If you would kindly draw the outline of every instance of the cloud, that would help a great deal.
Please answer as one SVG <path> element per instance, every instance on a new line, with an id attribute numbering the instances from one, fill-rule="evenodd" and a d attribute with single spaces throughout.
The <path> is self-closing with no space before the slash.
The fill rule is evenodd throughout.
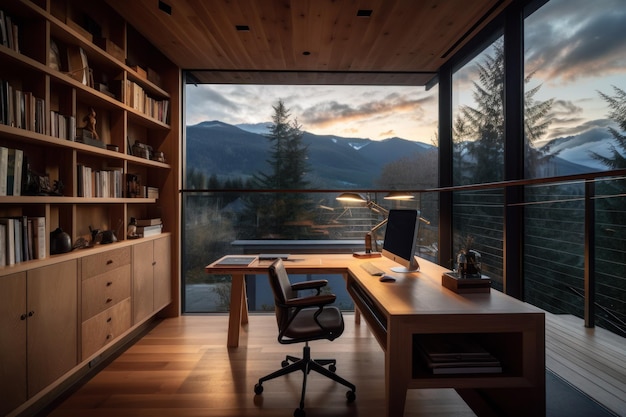
<path id="1" fill-rule="evenodd" d="M 559 79 L 567 84 L 583 77 L 600 77 L 623 72 L 626 65 L 626 39 L 623 34 L 626 23 L 626 11 L 623 0 L 607 0 L 592 2 L 585 0 L 552 0 L 527 19 L 525 43 L 526 47 L 525 58 L 528 71 L 535 71 L 542 79 Z"/>
<path id="2" fill-rule="evenodd" d="M 301 114 L 301 122 L 309 126 L 316 128 L 325 128 L 334 125 L 338 125 L 361 120 L 369 120 L 383 118 L 399 113 L 413 113 L 413 117 L 424 112 L 423 107 L 424 105 L 432 102 L 435 98 L 431 96 L 416 98 L 410 98 L 406 95 L 395 92 L 381 99 L 375 99 L 356 105 L 346 103 L 335 100 L 329 100 L 314 104 L 304 110 Z"/>

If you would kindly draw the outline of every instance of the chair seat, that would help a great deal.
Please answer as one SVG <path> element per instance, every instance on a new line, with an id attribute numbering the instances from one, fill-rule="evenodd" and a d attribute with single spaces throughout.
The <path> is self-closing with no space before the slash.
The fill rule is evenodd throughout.
<path id="1" fill-rule="evenodd" d="M 284 337 L 291 339 L 307 339 L 311 340 L 320 339 L 325 339 L 332 340 L 340 336 L 344 330 L 343 318 L 340 310 L 333 306 L 326 306 L 319 315 L 317 319 L 325 331 L 321 332 L 319 327 L 313 317 L 315 313 L 320 309 L 316 308 L 309 308 L 301 310 L 290 324 L 284 333 Z"/>

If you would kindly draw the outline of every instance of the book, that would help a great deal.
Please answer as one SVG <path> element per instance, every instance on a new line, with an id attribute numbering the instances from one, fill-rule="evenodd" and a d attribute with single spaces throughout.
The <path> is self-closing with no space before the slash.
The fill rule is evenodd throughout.
<path id="1" fill-rule="evenodd" d="M 34 252 L 34 259 L 44 259 L 46 256 L 46 242 L 45 221 L 45 217 L 33 217 L 31 218 L 33 225 L 33 238 L 34 242 L 33 246 Z"/>
<path id="2" fill-rule="evenodd" d="M 0 266 L 5 266 L 6 264 L 6 225 L 0 223 Z"/>
<path id="3" fill-rule="evenodd" d="M 139 226 L 149 226 L 158 225 L 162 224 L 162 219 L 160 218 L 152 218 L 148 219 L 137 219 L 136 221 L 136 225 Z"/>
<path id="4" fill-rule="evenodd" d="M 22 173 L 23 159 L 23 151 L 18 149 L 8 149 L 7 174 L 7 196 L 20 196 L 21 194 Z"/>
<path id="5" fill-rule="evenodd" d="M 416 338 L 415 349 L 416 353 L 420 356 L 427 369 L 434 374 L 457 374 L 480 373 L 502 373 L 502 367 L 499 360 L 468 336 L 459 334 L 437 334 L 435 335 L 420 335 Z"/>
<path id="6" fill-rule="evenodd" d="M 14 225 L 14 245 L 15 259 L 15 263 L 20 263 L 23 261 L 22 250 L 22 232 L 21 223 L 20 219 L 15 218 L 11 219 Z"/>
<path id="7" fill-rule="evenodd" d="M 22 241 L 22 261 L 27 261 L 31 259 L 29 251 L 29 247 L 30 243 L 28 239 L 28 220 L 26 216 L 22 216 L 20 221 L 21 225 Z"/>
<path id="8" fill-rule="evenodd" d="M 8 159 L 8 148 L 0 146 L 0 196 L 7 196 L 7 181 Z"/>
<path id="9" fill-rule="evenodd" d="M 4 225 L 6 229 L 5 247 L 6 261 L 6 265 L 11 265 L 15 264 L 15 249 L 14 224 L 13 219 L 7 218 L 0 218 L 0 224 Z"/>
<path id="10" fill-rule="evenodd" d="M 258 259 L 258 256 L 244 256 L 232 255 L 228 255 L 224 257 L 218 262 L 214 265 L 227 266 L 247 266 L 249 265 Z"/>
<path id="11" fill-rule="evenodd" d="M 162 233 L 162 224 L 157 224 L 159 225 L 143 226 L 138 226 L 136 229 L 136 234 L 140 236 L 145 237 L 156 235 Z"/>

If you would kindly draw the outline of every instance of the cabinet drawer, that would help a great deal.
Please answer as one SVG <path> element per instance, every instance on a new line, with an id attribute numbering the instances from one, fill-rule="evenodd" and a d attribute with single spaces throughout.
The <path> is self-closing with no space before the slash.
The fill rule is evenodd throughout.
<path id="1" fill-rule="evenodd" d="M 126 247 L 95 254 L 84 257 L 81 261 L 81 278 L 84 280 L 94 276 L 102 274 L 120 267 L 121 266 L 130 264 L 131 254 L 130 247 Z"/>
<path id="2" fill-rule="evenodd" d="M 118 337 L 131 327 L 131 306 L 130 297 L 121 302 L 86 321 L 82 323 L 82 359 L 84 360 L 91 355 Z"/>
<path id="3" fill-rule="evenodd" d="M 127 264 L 104 274 L 98 275 L 86 280 L 83 280 L 81 284 L 82 290 L 82 322 L 109 308 L 126 298 L 130 297 L 131 285 L 131 265 Z"/>

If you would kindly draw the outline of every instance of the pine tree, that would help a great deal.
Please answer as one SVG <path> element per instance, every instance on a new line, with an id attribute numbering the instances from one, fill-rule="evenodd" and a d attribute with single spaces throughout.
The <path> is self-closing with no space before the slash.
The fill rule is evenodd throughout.
<path id="1" fill-rule="evenodd" d="M 273 123 L 266 137 L 270 142 L 270 153 L 267 161 L 270 168 L 268 173 L 261 172 L 255 175 L 253 181 L 253 188 L 265 190 L 295 190 L 281 193 L 257 193 L 248 198 L 247 207 L 242 221 L 246 222 L 256 230 L 255 237 L 270 237 L 293 238 L 301 237 L 296 228 L 290 227 L 294 222 L 307 219 L 310 215 L 310 202 L 306 195 L 294 191 L 307 188 L 308 183 L 305 179 L 307 168 L 307 147 L 303 145 L 301 127 L 296 120 L 291 122 L 289 110 L 285 106 L 283 101 L 279 100 L 274 108 Z"/>
<path id="2" fill-rule="evenodd" d="M 618 87 L 613 86 L 615 96 L 610 96 L 599 91 L 600 96 L 608 103 L 610 110 L 608 117 L 615 121 L 624 133 L 620 133 L 617 129 L 610 127 L 608 128 L 617 143 L 617 147 L 613 145 L 611 147 L 611 156 L 603 156 L 595 152 L 590 152 L 591 156 L 602 163 L 610 169 L 621 169 L 626 168 L 626 92 Z M 621 152 L 617 149 L 620 148 Z"/>
<path id="3" fill-rule="evenodd" d="M 456 163 L 455 180 L 457 184 L 493 182 L 502 180 L 504 171 L 504 82 L 505 78 L 504 57 L 504 42 L 500 40 L 494 44 L 494 54 L 485 56 L 484 62 L 478 64 L 478 81 L 473 82 L 473 97 L 477 107 L 461 106 L 459 114 L 454 122 L 455 158 Z M 534 175 L 542 163 L 557 155 L 546 148 L 536 148 L 534 143 L 545 134 L 550 123 L 549 114 L 553 99 L 541 102 L 535 100 L 534 96 L 539 90 L 539 86 L 525 92 L 524 96 L 525 150 L 527 175 Z M 530 81 L 532 74 L 525 79 L 525 84 Z"/>

